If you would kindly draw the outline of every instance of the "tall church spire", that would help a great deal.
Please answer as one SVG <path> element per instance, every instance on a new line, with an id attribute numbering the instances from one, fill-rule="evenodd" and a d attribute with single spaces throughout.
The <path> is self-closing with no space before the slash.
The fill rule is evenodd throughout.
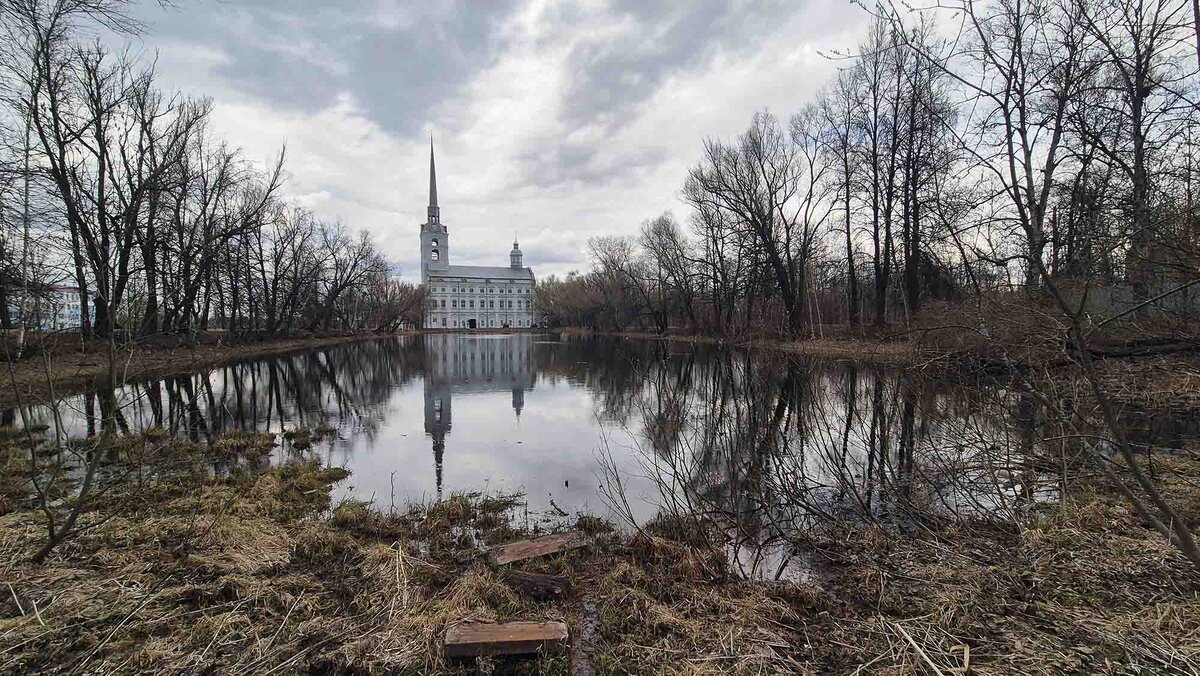
<path id="1" fill-rule="evenodd" d="M 428 218 L 430 223 L 436 223 L 440 221 L 440 210 L 438 205 L 433 140 L 431 135 L 430 144 L 430 165 L 429 188 L 429 204 L 427 212 Z"/>

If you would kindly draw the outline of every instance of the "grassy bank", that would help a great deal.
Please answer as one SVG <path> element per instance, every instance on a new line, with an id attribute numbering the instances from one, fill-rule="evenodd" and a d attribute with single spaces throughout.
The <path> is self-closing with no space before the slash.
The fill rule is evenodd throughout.
<path id="1" fill-rule="evenodd" d="M 378 334 L 289 337 L 250 342 L 228 343 L 215 338 L 191 345 L 181 341 L 161 341 L 118 346 L 115 356 L 118 383 L 137 378 L 155 378 L 201 370 L 240 360 L 298 352 L 352 342 L 379 338 Z M 41 342 L 37 349 L 20 360 L 0 363 L 0 408 L 17 405 L 19 399 L 27 403 L 48 400 L 52 387 L 55 397 L 94 389 L 107 378 L 110 366 L 108 348 L 103 345 L 91 345 L 81 348 L 77 338 L 73 341 L 62 340 Z"/>
<path id="2" fill-rule="evenodd" d="M 781 351 L 814 358 L 849 360 L 901 367 L 917 363 L 919 354 L 911 342 L 893 337 L 886 339 L 874 339 L 841 335 L 819 338 L 793 339 L 777 337 L 754 337 L 734 339 L 730 338 L 682 333 L 652 333 L 640 331 L 598 331 L 576 327 L 556 329 L 560 334 L 574 336 L 605 336 L 664 341 L 670 343 L 705 345 L 719 345 L 750 349 L 759 349 Z"/>
<path id="3" fill-rule="evenodd" d="M 840 360 L 903 369 L 946 380 L 974 382 L 981 377 L 1007 381 L 1019 372 L 1045 392 L 1089 396 L 1076 357 L 1064 352 L 1068 319 L 1052 308 L 1008 296 L 983 304 L 939 304 L 929 307 L 907 325 L 863 331 L 836 324 L 816 328 L 817 337 L 794 338 L 768 335 L 731 338 L 668 332 L 663 334 L 640 331 L 606 332 L 570 327 L 558 330 L 565 335 L 598 335 L 664 341 L 668 343 L 718 345 L 783 352 L 806 358 Z M 1200 415 L 1200 338 L 1200 326 L 1189 320 L 1140 316 L 1096 327 L 1089 336 L 1095 373 L 1108 396 L 1119 406 L 1150 415 Z"/>
<path id="4" fill-rule="evenodd" d="M 1047 505 L 1020 526 L 960 523 L 898 531 L 883 525 L 834 524 L 820 534 L 795 534 L 815 575 L 808 581 L 767 582 L 739 580 L 721 552 L 721 531 L 702 519 L 664 517 L 633 532 L 619 532 L 595 517 L 570 516 L 557 525 L 589 533 L 592 546 L 528 562 L 524 570 L 568 576 L 575 589 L 565 598 L 535 601 L 508 583 L 503 569 L 489 562 L 479 547 L 524 538 L 520 496 L 461 495 L 387 515 L 360 503 L 331 504 L 330 489 L 346 472 L 299 460 L 270 466 L 266 459 L 275 442 L 268 434 L 233 435 L 200 445 L 154 433 L 108 439 L 99 451 L 123 469 L 122 479 L 103 486 L 78 523 L 83 532 L 62 544 L 42 566 L 28 562 L 45 537 L 45 515 L 30 503 L 19 480 L 30 466 L 24 439 L 11 431 L 0 436 L 5 481 L 0 492 L 0 673 L 131 672 L 309 673 L 471 673 L 475 663 L 446 661 L 440 647 L 446 626 L 461 621 L 563 620 L 572 628 L 574 656 L 483 662 L 483 672 L 567 673 L 572 659 L 588 661 L 599 673 L 850 673 L 861 667 L 868 673 L 1041 673 L 1195 673 L 1200 666 L 1200 578 L 1171 547 L 1102 489 L 1084 484 L 1060 504 Z M 1194 520 L 1200 507 L 1195 486 L 1196 458 L 1185 453 L 1157 463 L 1165 484 Z"/>

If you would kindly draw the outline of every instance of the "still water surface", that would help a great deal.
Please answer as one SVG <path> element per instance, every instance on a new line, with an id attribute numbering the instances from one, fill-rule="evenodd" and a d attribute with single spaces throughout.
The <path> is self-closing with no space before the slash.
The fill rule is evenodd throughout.
<path id="1" fill-rule="evenodd" d="M 613 515 L 614 506 L 642 521 L 666 506 L 732 510 L 775 525 L 793 525 L 813 517 L 879 516 L 915 510 L 944 514 L 1012 513 L 1052 494 L 1057 484 L 1026 460 L 1035 442 L 1035 411 L 1021 397 L 1000 389 L 964 388 L 913 379 L 886 369 L 706 346 L 610 338 L 569 338 L 552 334 L 481 335 L 437 334 L 388 338 L 242 362 L 194 374 L 134 383 L 109 398 L 93 395 L 71 397 L 60 404 L 61 423 L 71 435 L 95 434 L 109 418 L 126 431 L 158 426 L 200 440 L 231 430 L 285 431 L 333 426 L 336 434 L 299 451 L 283 436 L 275 459 L 307 454 L 352 471 L 337 497 L 370 500 L 380 508 L 436 499 L 461 491 L 524 492 L 532 511 Z M 32 414 L 49 423 L 45 409 Z"/>

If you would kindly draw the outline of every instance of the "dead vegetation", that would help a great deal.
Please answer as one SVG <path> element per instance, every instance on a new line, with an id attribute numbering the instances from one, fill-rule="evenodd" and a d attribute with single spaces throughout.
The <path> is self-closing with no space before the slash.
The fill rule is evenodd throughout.
<path id="1" fill-rule="evenodd" d="M 330 489 L 346 472 L 299 460 L 269 467 L 270 435 L 238 434 L 204 445 L 179 442 L 164 446 L 139 476 L 104 492 L 80 522 L 85 529 L 54 552 L 43 566 L 28 561 L 46 535 L 39 512 L 28 510 L 10 488 L 0 515 L 0 673 L 216 671 L 223 673 L 354 672 L 465 673 L 478 668 L 534 673 L 567 673 L 568 659 L 455 661 L 444 658 L 440 647 L 446 627 L 464 621 L 557 620 L 591 635 L 574 650 L 600 673 L 813 673 L 817 672 L 924 673 L 1194 673 L 1200 664 L 1200 577 L 1156 532 L 1140 523 L 1116 498 L 1084 488 L 1023 526 L 959 525 L 903 533 L 880 526 L 845 528 L 837 537 L 812 542 L 815 581 L 767 583 L 740 579 L 700 521 L 662 518 L 626 534 L 591 516 L 574 523 L 593 545 L 522 563 L 525 571 L 567 577 L 575 590 L 567 597 L 538 602 L 523 595 L 480 549 L 529 535 L 520 524 L 521 496 L 461 495 L 392 513 L 361 502 L 330 503 Z M 1181 454 L 1156 465 L 1169 491 L 1195 516 L 1194 457 Z M 17 453 L 4 443 L 5 463 Z"/>
<path id="2" fill-rule="evenodd" d="M 220 336 L 195 344 L 179 340 L 143 341 L 129 344 L 117 343 L 115 381 L 119 383 L 140 378 L 156 378 L 195 371 L 240 360 L 283 354 L 377 338 L 375 334 L 363 335 L 347 334 L 280 338 L 251 342 L 222 342 Z M 110 365 L 107 349 L 93 344 L 81 346 L 78 336 L 64 336 L 42 339 L 37 350 L 25 351 L 23 359 L 2 365 L 4 387 L 0 392 L 0 406 L 7 407 L 47 399 L 51 386 L 56 396 L 85 391 L 108 378 Z"/>

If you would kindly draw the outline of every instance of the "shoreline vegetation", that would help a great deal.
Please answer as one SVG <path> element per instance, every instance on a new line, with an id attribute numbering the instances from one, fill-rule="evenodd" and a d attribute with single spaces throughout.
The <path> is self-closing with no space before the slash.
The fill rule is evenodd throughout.
<path id="1" fill-rule="evenodd" d="M 876 337 L 847 334 L 844 326 L 829 327 L 825 336 L 798 339 L 765 335 L 735 338 L 700 335 L 685 332 L 609 331 L 575 327 L 556 329 L 558 333 L 576 336 L 604 336 L 661 341 L 667 343 L 723 346 L 751 350 L 768 350 L 813 359 L 846 360 L 900 369 L 947 380 L 965 379 L 976 380 L 983 373 L 1002 381 L 1020 371 L 1025 377 L 1056 390 L 1078 388 L 1083 380 L 1078 362 L 1062 359 L 1062 349 L 1047 348 L 1031 340 L 1021 344 L 1011 341 L 1001 350 L 995 340 L 981 340 L 976 336 L 965 336 L 962 327 L 956 326 L 954 335 L 929 326 Z M 1144 415 L 1188 415 L 1200 413 L 1200 345 L 1188 340 L 1177 343 L 1181 349 L 1160 351 L 1131 348 L 1138 343 L 1116 332 L 1102 343 L 1114 353 L 1093 361 L 1094 376 L 1115 403 Z M 1158 345 L 1176 346 L 1164 341 Z"/>
<path id="2" fill-rule="evenodd" d="M 769 335 L 730 337 L 685 332 L 619 331 L 572 327 L 537 329 L 531 331 L 571 336 L 604 336 L 771 351 L 817 359 L 846 360 L 920 372 L 943 379 L 1023 369 L 1049 382 L 1065 385 L 1078 378 L 1076 364 L 1061 361 L 1062 348 L 1038 345 L 1036 340 L 1008 340 L 1009 348 L 999 352 L 996 340 L 965 336 L 964 326 L 934 327 L 918 324 L 907 331 L 868 335 L 835 325 L 821 327 L 819 336 L 803 338 Z M 372 332 L 292 335 L 277 338 L 228 340 L 220 333 L 204 333 L 193 343 L 170 337 L 116 346 L 117 382 L 184 374 L 239 361 L 396 336 L 442 332 L 425 330 L 397 331 L 384 333 Z M 1178 351 L 1131 350 L 1095 361 L 1096 374 L 1115 401 L 1146 413 L 1200 413 L 1200 346 L 1185 342 Z M 63 338 L 33 346 L 22 359 L 0 365 L 0 408 L 18 405 L 14 383 L 24 404 L 48 400 L 51 382 L 55 396 L 75 394 L 100 385 L 108 377 L 110 365 L 107 345 L 94 343 L 81 350 L 77 341 Z M 1131 344 L 1118 329 L 1102 341 L 1110 350 Z M 508 333 L 513 331 L 481 330 L 474 333 Z M 1044 341 L 1031 331 L 1028 336 Z M 49 373 L 45 355 L 50 357 Z"/>
<path id="3" fill-rule="evenodd" d="M 202 334 L 202 339 L 194 344 L 181 340 L 143 341 L 132 344 L 117 344 L 115 354 L 116 372 L 113 380 L 118 386 L 130 380 L 159 378 L 198 371 L 240 361 L 396 336 L 405 332 L 380 334 L 372 332 L 323 335 L 296 335 L 258 340 L 227 341 L 217 334 Z M 15 407 L 19 400 L 26 404 L 48 401 L 52 388 L 55 398 L 102 386 L 110 371 L 110 357 L 107 345 L 92 343 L 82 350 L 77 335 L 70 340 L 62 338 L 53 342 L 42 342 L 20 359 L 0 364 L 0 407 Z"/>
<path id="4" fill-rule="evenodd" d="M 239 361 L 396 336 L 444 333 L 440 331 L 417 330 L 383 333 L 369 332 L 326 335 L 296 335 L 267 339 L 226 341 L 220 334 L 205 333 L 197 343 L 180 340 L 142 341 L 131 344 L 117 344 L 116 351 L 117 372 L 114 381 L 119 385 L 127 380 L 156 378 L 193 372 Z M 55 396 L 74 394 L 102 384 L 109 374 L 110 363 L 107 345 L 94 343 L 81 350 L 77 336 L 69 340 L 63 337 L 28 350 L 21 359 L 9 361 L 0 366 L 0 408 L 18 405 L 14 383 L 27 404 L 31 401 L 44 401 L 49 395 L 46 355 L 50 358 L 49 374 Z M 883 365 L 901 367 L 913 364 L 912 347 L 905 342 L 843 337 L 795 340 L 783 338 L 763 338 L 745 341 L 735 341 L 713 336 L 640 332 L 608 332 L 566 327 L 530 331 L 576 336 L 599 335 L 770 350 L 820 358 L 851 359 Z M 502 334 L 514 332 L 497 329 L 471 332 L 475 334 Z"/>
<path id="5" fill-rule="evenodd" d="M 329 490 L 348 473 L 300 458 L 268 461 L 276 440 L 269 434 L 234 433 L 202 445 L 170 437 L 160 430 L 102 439 L 93 450 L 115 457 L 137 478 L 111 484 L 79 519 L 78 531 L 39 566 L 29 559 L 45 538 L 45 514 L 21 506 L 26 437 L 19 429 L 0 433 L 5 481 L 0 497 L 0 673 L 135 672 L 308 673 L 575 673 L 590 666 L 597 673 L 848 673 L 855 670 L 892 673 L 1194 673 L 1200 666 L 1200 576 L 1157 532 L 1143 524 L 1104 482 L 1082 481 L 1058 502 L 1039 505 L 1020 525 L 1002 526 L 963 520 L 910 528 L 884 523 L 832 523 L 802 535 L 809 562 L 806 575 L 781 581 L 744 579 L 725 555 L 721 524 L 700 516 L 665 515 L 624 531 L 591 515 L 574 515 L 528 527 L 521 525 L 522 496 L 470 494 L 395 510 L 359 502 L 332 503 Z M 557 620 L 572 627 L 568 655 L 464 661 L 443 657 L 442 642 L 446 628 L 467 621 Z M 521 563 L 524 572 L 566 577 L 571 589 L 564 595 L 538 599 L 480 549 L 567 527 L 586 534 L 588 546 Z M 1164 488 L 1195 518 L 1200 495 L 1186 478 L 1196 473 L 1194 454 L 1161 460 Z M 36 459 L 54 450 L 46 436 L 38 436 Z M 213 457 L 226 469 L 214 474 Z"/>

